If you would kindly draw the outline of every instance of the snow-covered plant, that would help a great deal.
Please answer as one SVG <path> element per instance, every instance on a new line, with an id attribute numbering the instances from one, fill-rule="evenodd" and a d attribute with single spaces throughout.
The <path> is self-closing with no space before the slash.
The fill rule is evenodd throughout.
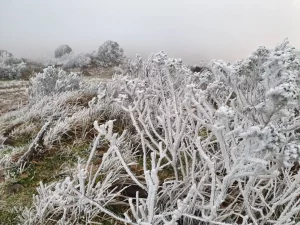
<path id="1" fill-rule="evenodd" d="M 120 47 L 118 43 L 110 40 L 109 40 L 105 42 L 99 47 L 97 54 L 97 63 L 101 66 L 107 67 L 108 66 L 114 66 L 118 65 L 123 61 L 124 57 L 124 50 Z"/>
<path id="2" fill-rule="evenodd" d="M 4 173 L 6 177 L 9 177 L 10 169 L 14 167 L 17 160 L 22 154 L 26 148 L 28 146 L 17 147 L 5 146 L 0 148 L 0 171 Z"/>
<path id="3" fill-rule="evenodd" d="M 125 130 L 120 136 L 112 133 L 113 121 L 109 121 L 105 124 L 99 126 L 97 122 L 93 123 L 98 132 L 98 134 L 94 141 L 90 150 L 90 155 L 87 161 L 79 160 L 77 168 L 73 173 L 73 176 L 66 178 L 59 182 L 47 185 L 41 184 L 38 189 L 38 194 L 34 198 L 34 207 L 31 209 L 26 209 L 22 212 L 21 221 L 23 225 L 38 224 L 47 224 L 47 222 L 54 221 L 58 224 L 73 224 L 77 222 L 82 222 L 89 223 L 101 216 L 101 213 L 107 213 L 110 215 L 115 215 L 105 208 L 117 204 L 123 204 L 116 198 L 120 196 L 122 189 L 117 188 L 116 184 L 122 182 L 120 178 L 129 176 L 127 174 L 130 165 L 135 161 L 136 153 L 131 152 L 129 140 Z M 103 161 L 98 165 L 94 165 L 92 161 L 95 155 L 96 149 L 106 140 L 110 146 L 107 151 L 103 156 Z M 99 178 L 104 177 L 104 179 Z"/>
<path id="4" fill-rule="evenodd" d="M 19 63 L 21 64 L 9 65 L 10 66 L 4 65 L 5 64 L 0 65 L 0 78 L 3 79 L 15 79 L 22 78 L 23 75 L 28 72 L 27 64 L 23 62 Z"/>
<path id="5" fill-rule="evenodd" d="M 290 128 L 296 129 L 299 111 L 299 85 L 300 57 L 299 51 L 288 45 L 288 41 L 286 39 L 282 44 L 271 50 L 261 47 L 247 59 L 232 65 L 227 66 L 222 62 L 213 62 L 212 66 L 215 70 L 216 75 L 221 79 L 224 84 L 230 86 L 233 95 L 229 97 L 227 103 L 233 107 L 237 113 L 237 119 L 242 122 L 240 125 L 239 131 L 241 138 L 238 143 L 252 148 L 250 143 L 253 142 L 252 137 L 257 139 L 256 144 L 261 143 L 261 147 L 256 149 L 256 151 L 265 150 L 272 151 L 272 157 L 276 156 L 282 158 L 285 150 L 289 147 L 285 147 L 287 143 L 294 142 L 298 139 L 298 132 Z M 283 161 L 285 166 L 292 165 L 286 157 Z M 224 132 L 231 132 L 235 128 L 230 128 Z"/>
<path id="6" fill-rule="evenodd" d="M 22 224 L 45 224 L 50 218 L 61 224 L 75 223 L 82 217 L 86 223 L 96 222 L 96 217 L 105 214 L 118 221 L 128 224 L 154 225 L 199 224 L 231 224 L 258 225 L 262 224 L 287 225 L 299 223 L 300 209 L 299 134 L 300 122 L 299 95 L 300 53 L 285 41 L 272 50 L 261 47 L 246 59 L 230 65 L 222 61 L 211 61 L 209 70 L 201 73 L 193 73 L 182 64 L 181 60 L 171 59 L 162 52 L 152 55 L 145 62 L 138 58 L 138 62 L 131 64 L 125 76 L 116 76 L 99 90 L 97 98 L 90 101 L 89 106 L 111 102 L 115 107 L 110 108 L 129 117 L 135 129 L 138 146 L 129 145 L 124 133 L 120 136 L 113 132 L 113 120 L 101 125 L 95 122 L 94 126 L 98 133 L 90 150 L 90 155 L 86 161 L 80 161 L 73 177 L 48 185 L 41 185 L 38 196 L 34 198 L 34 207 L 30 210 L 23 210 Z M 100 164 L 94 166 L 93 161 L 98 147 L 107 142 L 109 147 Z M 120 197 L 125 197 L 123 215 L 116 215 L 107 205 L 111 203 L 120 204 Z M 124 177 L 131 182 L 125 182 L 121 189 L 134 186 L 133 194 L 124 196 L 122 191 L 114 185 L 119 180 L 124 181 Z M 138 166 L 135 170 L 130 167 L 134 164 Z M 137 151 L 142 155 L 138 158 Z M 117 114 L 112 110 L 111 115 Z"/>
<path id="7" fill-rule="evenodd" d="M 89 105 L 88 101 L 97 96 L 98 84 L 101 81 L 93 80 L 92 82 L 88 81 L 83 82 L 80 77 L 80 89 L 76 88 L 63 91 L 54 88 L 59 86 L 53 81 L 55 85 L 52 90 L 48 85 L 50 91 L 51 90 L 56 92 L 47 92 L 47 95 L 43 95 L 45 91 L 42 87 L 38 88 L 34 87 L 29 87 L 29 94 L 36 90 L 35 94 L 42 92 L 42 94 L 42 95 L 33 95 L 31 99 L 30 104 L 20 109 L 0 117 L 0 135 L 5 133 L 11 137 L 22 135 L 22 133 L 30 133 L 30 129 L 36 129 L 28 125 L 28 121 L 33 121 L 31 120 L 39 121 L 43 124 L 49 120 L 54 120 L 51 126 L 43 137 L 43 142 L 45 146 L 48 146 L 55 142 L 59 142 L 62 135 L 69 131 L 78 127 L 83 130 L 87 127 L 96 119 L 100 119 L 108 106 L 104 101 L 98 104 L 94 104 L 92 100 Z M 51 71 L 57 73 L 59 69 L 52 70 L 53 68 L 46 73 L 51 76 Z M 42 86 L 41 82 L 47 82 L 41 78 L 36 84 Z M 14 127 L 16 124 L 18 129 L 9 129 Z M 7 134 L 6 130 L 10 130 L 9 134 Z M 60 82 L 60 86 L 64 83 Z"/>
<path id="8" fill-rule="evenodd" d="M 80 87 L 81 78 L 80 74 L 71 72 L 72 73 L 69 73 L 61 69 L 56 68 L 53 66 L 49 66 L 43 70 L 43 73 L 38 73 L 35 77 L 30 80 L 31 85 L 29 89 L 29 93 L 31 98 L 34 99 L 39 99 L 44 96 L 48 95 L 52 95 L 56 93 L 59 93 L 69 91 L 78 90 Z"/>
<path id="9" fill-rule="evenodd" d="M 91 62 L 91 59 L 88 54 L 71 52 L 69 53 L 67 53 L 58 58 L 45 58 L 42 60 L 42 64 L 45 66 L 52 66 L 50 65 L 60 66 L 64 69 L 79 68 L 81 68 L 89 66 Z"/>
<path id="10" fill-rule="evenodd" d="M 11 57 L 9 57 L 7 58 L 2 61 L 4 65 L 11 66 L 15 64 L 18 64 L 16 65 L 23 63 L 24 63 L 22 59 Z"/>
<path id="11" fill-rule="evenodd" d="M 0 79 L 16 79 L 20 78 L 25 75 L 28 71 L 27 64 L 23 61 L 25 60 L 13 57 L 13 55 L 5 50 L 0 50 Z"/>
<path id="12" fill-rule="evenodd" d="M 76 68 L 80 68 L 87 67 L 91 62 L 91 58 L 87 55 L 83 53 L 71 53 L 62 57 L 61 56 L 62 68 L 65 69 Z"/>
<path id="13" fill-rule="evenodd" d="M 0 60 L 3 61 L 3 59 L 14 57 L 12 56 L 14 55 L 6 50 L 0 50 Z"/>
<path id="14" fill-rule="evenodd" d="M 66 54 L 68 54 L 72 52 L 72 49 L 67 45 L 62 45 L 58 47 L 55 51 L 55 58 L 59 58 Z"/>

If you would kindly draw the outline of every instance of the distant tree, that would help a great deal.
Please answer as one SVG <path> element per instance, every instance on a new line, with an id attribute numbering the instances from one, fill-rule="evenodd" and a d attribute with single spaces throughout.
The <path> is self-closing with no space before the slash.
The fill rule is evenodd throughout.
<path id="1" fill-rule="evenodd" d="M 46 67 L 53 65 L 60 67 L 64 68 L 62 69 L 81 68 L 88 67 L 91 62 L 91 58 L 88 54 L 72 52 L 68 54 L 66 54 L 64 55 L 59 58 L 44 58 L 41 63 Z"/>
<path id="2" fill-rule="evenodd" d="M 7 57 L 8 58 L 4 58 L 3 61 L 2 61 L 4 65 L 12 65 L 19 64 L 25 61 L 25 60 L 20 59 L 22 58 Z"/>
<path id="3" fill-rule="evenodd" d="M 123 56 L 124 51 L 119 45 L 118 43 L 110 40 L 109 40 L 105 42 L 99 47 L 97 57 L 99 62 L 101 66 L 115 66 L 120 64 L 124 58 L 124 54 Z"/>
<path id="4" fill-rule="evenodd" d="M 73 53 L 73 52 L 69 54 L 65 56 L 67 57 L 62 57 L 62 67 L 63 69 L 78 68 L 82 68 L 86 67 L 91 63 L 91 59 L 87 54 L 81 53 Z"/>
<path id="5" fill-rule="evenodd" d="M 62 45 L 58 47 L 55 51 L 55 58 L 59 58 L 66 54 L 68 54 L 72 52 L 72 49 L 67 45 Z"/>
<path id="6" fill-rule="evenodd" d="M 0 79 L 14 79 L 25 78 L 29 76 L 30 72 L 30 70 L 27 65 L 25 60 L 24 59 L 16 58 L 13 55 L 13 54 L 5 50 L 0 50 Z"/>
<path id="7" fill-rule="evenodd" d="M 1 50 L 0 48 L 0 58 L 6 58 L 13 57 L 13 54 L 8 52 L 7 50 Z"/>

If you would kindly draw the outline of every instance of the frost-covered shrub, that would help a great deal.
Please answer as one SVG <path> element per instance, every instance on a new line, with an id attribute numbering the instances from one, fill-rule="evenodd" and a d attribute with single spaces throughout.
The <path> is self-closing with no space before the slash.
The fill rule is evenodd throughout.
<path id="1" fill-rule="evenodd" d="M 42 64 L 45 66 L 51 66 L 53 65 L 62 67 L 64 69 L 79 68 L 83 68 L 89 66 L 91 62 L 91 59 L 88 54 L 81 53 L 77 53 L 71 52 L 72 53 L 65 54 L 59 58 L 46 58 L 42 60 Z"/>
<path id="2" fill-rule="evenodd" d="M 161 73 L 163 79 L 165 73 L 170 73 L 173 77 L 178 75 L 178 72 L 180 76 L 184 73 L 191 74 L 187 67 L 183 64 L 181 59 L 173 58 L 169 58 L 165 52 L 162 51 L 157 53 L 150 55 L 146 61 L 142 60 L 141 56 L 136 55 L 135 59 L 128 59 L 127 62 L 119 66 L 122 72 L 119 74 L 127 75 L 133 78 L 146 79 L 154 76 L 150 75 L 154 72 Z M 166 67 L 166 69 L 162 69 L 162 67 Z"/>
<path id="3" fill-rule="evenodd" d="M 62 64 L 62 68 L 65 69 L 76 68 L 80 68 L 87 67 L 91 62 L 91 58 L 87 55 L 83 53 L 71 53 L 67 55 L 66 55 L 61 58 Z"/>
<path id="4" fill-rule="evenodd" d="M 10 57 L 11 58 L 7 58 L 3 61 L 4 65 L 8 65 L 7 66 L 11 65 L 24 63 L 24 61 L 22 59 Z"/>
<path id="5" fill-rule="evenodd" d="M 52 95 L 58 93 L 69 91 L 78 90 L 80 87 L 81 78 L 80 74 L 76 73 L 69 73 L 61 69 L 57 68 L 53 66 L 49 66 L 43 70 L 43 73 L 38 73 L 35 77 L 30 79 L 31 87 L 30 85 L 29 91 L 30 97 L 33 99 L 39 99 L 47 95 Z"/>
<path id="6" fill-rule="evenodd" d="M 129 140 L 113 132 L 113 120 L 101 125 L 95 122 L 94 127 L 98 134 L 89 150 L 91 155 L 84 161 L 80 161 L 76 171 L 69 177 L 51 184 L 39 186 L 39 195 L 34 197 L 34 208 L 23 210 L 22 224 L 44 224 L 49 221 L 65 224 L 76 223 L 82 216 L 87 223 L 98 222 L 97 217 L 103 213 L 118 221 L 128 224 L 166 224 L 170 225 L 181 224 L 193 225 L 200 224 L 245 224 L 263 224 L 286 225 L 298 223 L 300 213 L 299 202 L 300 191 L 299 154 L 300 138 L 299 93 L 300 53 L 285 41 L 274 49 L 266 49 L 261 47 L 246 59 L 230 65 L 222 61 L 211 61 L 209 70 L 194 74 L 182 64 L 181 60 L 171 59 L 162 52 L 152 55 L 145 61 L 138 58 L 129 65 L 125 76 L 116 76 L 109 82 L 99 89 L 98 96 L 88 103 L 90 108 L 105 103 L 111 106 L 111 115 L 125 114 L 135 128 L 138 146 L 127 145 Z M 93 164 L 96 150 L 103 144 L 108 148 L 99 165 Z M 123 215 L 113 213 L 110 203 L 126 205 Z M 124 196 L 122 190 L 133 186 L 137 187 L 130 196 Z M 117 186 L 118 182 L 126 180 L 130 180 L 121 186 Z M 138 165 L 136 154 L 138 150 L 141 155 Z M 132 164 L 138 167 L 133 170 Z"/>
<path id="7" fill-rule="evenodd" d="M 68 54 L 72 52 L 72 49 L 67 45 L 62 45 L 58 47 L 55 51 L 55 58 L 59 58 L 66 54 Z"/>
<path id="8" fill-rule="evenodd" d="M 105 42 L 99 47 L 97 54 L 97 63 L 104 67 L 109 66 L 114 66 L 118 65 L 122 62 L 124 58 L 124 53 L 123 55 L 124 50 L 120 47 L 118 43 L 110 40 L 109 40 Z"/>
<path id="9" fill-rule="evenodd" d="M 27 65 L 23 59 L 15 58 L 14 58 L 12 54 L 4 50 L 0 50 L 0 79 L 16 79 L 24 77 L 27 77 L 28 73 L 30 73 L 30 71 Z"/>
<path id="10" fill-rule="evenodd" d="M 103 163 L 100 164 L 101 170 L 92 171 L 92 161 L 93 157 L 90 157 L 87 164 L 80 160 L 77 167 L 73 173 L 80 176 L 68 177 L 61 182 L 45 185 L 41 183 L 38 189 L 39 196 L 35 196 L 34 205 L 40 206 L 32 210 L 26 209 L 22 212 L 21 217 L 23 224 L 47 224 L 47 222 L 54 220 L 53 216 L 55 215 L 55 219 L 58 224 L 73 224 L 82 220 L 87 221 L 92 221 L 99 218 L 103 211 L 98 206 L 99 204 L 109 206 L 114 205 L 119 202 L 116 198 L 116 194 L 111 189 L 111 185 L 121 181 L 119 177 L 126 176 L 126 171 L 122 168 L 122 164 L 130 166 L 136 158 L 136 153 L 132 152 L 130 148 L 130 139 L 125 130 L 121 136 L 112 133 L 113 121 L 110 121 L 105 124 L 99 126 L 97 122 L 94 123 L 99 132 L 91 148 L 92 154 L 95 154 L 96 148 L 99 147 L 101 141 L 107 140 L 110 146 L 108 150 L 103 156 Z M 89 199 L 77 198 L 73 197 L 80 193 L 97 202 L 94 206 Z M 64 208 L 57 208 L 63 203 L 69 205 Z M 102 181 L 98 180 L 99 176 L 106 176 Z M 94 177 L 87 182 L 86 178 L 92 176 Z M 40 198 L 39 195 L 47 196 L 46 198 Z M 122 153 L 122 161 L 119 160 Z M 71 182 L 74 186 L 70 185 Z"/>
<path id="11" fill-rule="evenodd" d="M 229 98 L 228 100 L 239 116 L 244 115 L 238 119 L 247 124 L 247 129 L 240 127 L 239 132 L 242 138 L 239 143 L 252 148 L 249 144 L 255 140 L 256 144 L 261 143 L 261 145 L 256 147 L 256 151 L 265 150 L 272 151 L 272 154 L 279 156 L 278 160 L 281 158 L 283 164 L 292 166 L 291 161 L 287 157 L 283 157 L 284 151 L 289 148 L 285 145 L 291 141 L 300 143 L 298 140 L 298 132 L 289 130 L 297 122 L 299 111 L 300 99 L 299 92 L 300 84 L 299 80 L 300 62 L 300 55 L 299 51 L 292 47 L 285 41 L 273 50 L 269 50 L 263 47 L 261 47 L 245 60 L 236 63 L 232 65 L 227 65 L 223 62 L 218 61 L 211 63 L 215 73 L 223 82 L 223 84 L 230 87 L 229 91 L 235 95 L 237 100 L 233 101 Z M 216 101 L 221 102 L 216 95 Z M 231 128 L 226 132 L 230 132 Z"/>
<path id="12" fill-rule="evenodd" d="M 16 79 L 21 78 L 26 71 L 28 71 L 28 69 L 25 62 L 24 64 L 23 62 L 14 66 L 1 66 L 0 64 L 0 78 L 3 79 Z"/>
<path id="13" fill-rule="evenodd" d="M 8 52 L 7 50 L 0 50 L 0 61 L 3 61 L 3 59 L 10 58 L 14 57 L 13 56 L 13 54 Z"/>

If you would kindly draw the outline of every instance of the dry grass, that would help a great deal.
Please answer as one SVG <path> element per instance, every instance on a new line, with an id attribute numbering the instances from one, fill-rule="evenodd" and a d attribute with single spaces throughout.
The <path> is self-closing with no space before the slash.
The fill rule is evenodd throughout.
<path id="1" fill-rule="evenodd" d="M 27 81 L 0 81 L 0 106 L 1 104 L 0 111 L 0 115 L 1 115 L 8 112 L 16 110 L 22 107 L 28 103 L 28 99 L 26 91 L 29 84 L 29 82 Z"/>
<path id="2" fill-rule="evenodd" d="M 37 194 L 36 189 L 41 181 L 44 183 L 50 183 L 62 179 L 66 175 L 66 171 L 71 170 L 77 163 L 78 157 L 84 158 L 89 156 L 89 146 L 96 134 L 96 132 L 91 124 L 77 124 L 72 127 L 70 131 L 62 135 L 60 141 L 55 143 L 51 146 L 41 146 L 43 154 L 35 155 L 25 169 L 20 174 L 16 169 L 12 168 L 6 171 L 14 175 L 0 184 L 0 225 L 5 224 L 17 224 L 18 220 L 18 215 L 14 209 L 16 207 L 30 206 L 32 201 L 32 195 Z M 28 99 L 26 91 L 29 84 L 29 81 L 0 81 L 0 116 L 19 109 L 28 103 Z M 26 147 L 36 135 L 41 125 L 41 121 L 30 120 L 13 124 L 8 120 L 6 126 L 0 129 L 1 133 L 6 137 L 5 145 L 9 147 Z M 83 78 L 92 82 L 93 79 L 102 80 L 110 79 L 112 75 L 112 69 L 93 69 L 87 72 L 93 75 Z M 92 95 L 85 95 L 81 97 L 65 103 L 70 106 L 87 107 L 87 103 L 95 96 Z M 107 150 L 107 146 L 102 146 L 96 153 L 95 166 L 100 163 L 103 155 Z M 104 215 L 99 215 L 99 222 L 109 225 L 118 223 Z M 119 126 L 114 127 L 114 132 L 121 132 L 126 128 L 119 122 Z M 105 123 L 105 118 L 97 118 L 100 123 Z M 112 210 L 117 213 L 121 211 L 117 207 Z"/>

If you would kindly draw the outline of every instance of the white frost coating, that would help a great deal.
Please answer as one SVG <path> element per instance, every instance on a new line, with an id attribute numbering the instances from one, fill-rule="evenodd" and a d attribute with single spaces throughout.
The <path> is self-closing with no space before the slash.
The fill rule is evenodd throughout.
<path id="1" fill-rule="evenodd" d="M 22 78 L 22 76 L 29 72 L 27 66 L 27 65 L 24 59 L 16 58 L 10 53 L 8 51 L 4 50 L 0 50 L 0 79 L 17 79 Z"/>
<path id="2" fill-rule="evenodd" d="M 58 47 L 55 51 L 55 58 L 59 58 L 66 54 L 68 54 L 72 52 L 72 49 L 67 45 L 62 45 Z"/>
<path id="3" fill-rule="evenodd" d="M 52 95 L 56 93 L 60 93 L 62 92 L 78 90 L 80 88 L 80 84 L 81 80 L 80 74 L 76 73 L 68 73 L 62 69 L 58 69 L 53 66 L 49 66 L 43 70 L 43 73 L 38 73 L 35 77 L 30 79 L 31 85 L 29 91 L 29 92 L 31 99 L 38 100 L 46 95 Z"/>
<path id="4" fill-rule="evenodd" d="M 91 222 L 103 213 L 121 222 L 129 224 L 157 225 L 194 224 L 231 224 L 258 225 L 263 224 L 284 225 L 299 223 L 300 174 L 297 168 L 300 152 L 300 110 L 299 93 L 300 53 L 285 41 L 274 49 L 259 48 L 246 59 L 229 65 L 222 61 L 211 61 L 209 71 L 202 73 L 190 73 L 180 60 L 169 59 L 163 52 L 150 56 L 145 62 L 139 57 L 124 67 L 125 76 L 117 75 L 105 85 L 105 95 L 100 94 L 104 89 L 99 90 L 100 99 L 94 100 L 90 107 L 104 104 L 109 110 L 111 116 L 132 124 L 138 137 L 138 149 L 131 145 L 129 136 L 124 131 L 121 136 L 113 132 L 113 120 L 103 124 L 94 123 L 95 128 L 99 134 L 95 140 L 88 162 L 80 161 L 72 177 L 52 184 L 42 185 L 34 199 L 34 207 L 23 211 L 22 224 L 42 224 L 56 217 L 60 224 L 77 223 L 80 216 Z M 121 191 L 114 184 L 124 181 L 136 191 L 126 202 L 120 200 Z M 100 165 L 93 165 L 94 151 L 106 141 L 109 146 Z M 111 204 L 125 204 L 129 209 L 123 215 L 117 215 L 108 209 Z M 140 161 L 142 171 L 137 172 L 129 167 L 138 160 L 137 153 L 141 154 Z"/>

